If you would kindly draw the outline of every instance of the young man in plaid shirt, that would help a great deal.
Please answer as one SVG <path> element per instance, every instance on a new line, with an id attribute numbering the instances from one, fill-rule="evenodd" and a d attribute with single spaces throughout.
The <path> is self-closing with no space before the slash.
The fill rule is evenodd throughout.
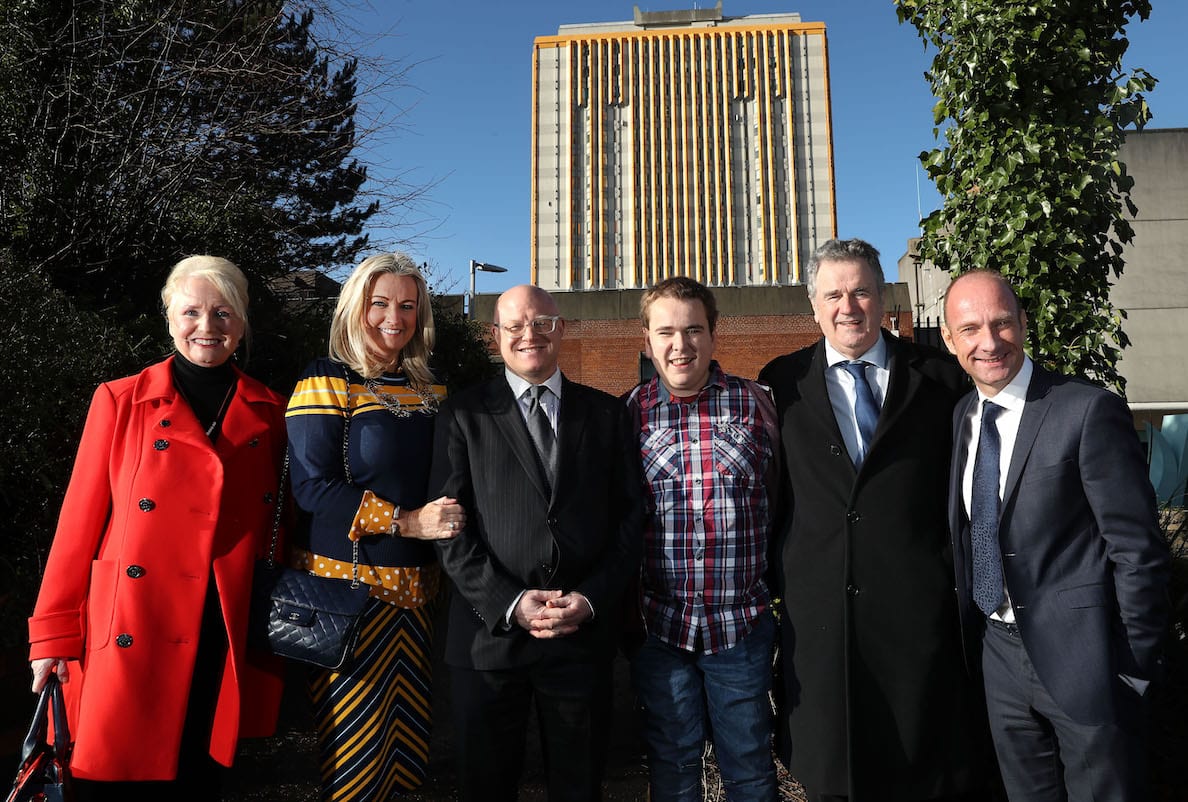
<path id="1" fill-rule="evenodd" d="M 677 276 L 660 283 L 644 294 L 640 307 L 647 352 L 658 375 L 635 389 L 627 401 L 639 424 L 639 445 L 648 492 L 641 602 L 647 638 L 631 663 L 635 688 L 644 710 L 644 732 L 648 748 L 652 802 L 701 801 L 702 756 L 708 723 L 729 802 L 773 801 L 778 797 L 770 740 L 772 715 L 768 699 L 774 631 L 769 589 L 765 579 L 774 494 L 778 479 L 776 412 L 765 387 L 724 373 L 713 359 L 717 310 L 712 291 L 692 279 Z"/>

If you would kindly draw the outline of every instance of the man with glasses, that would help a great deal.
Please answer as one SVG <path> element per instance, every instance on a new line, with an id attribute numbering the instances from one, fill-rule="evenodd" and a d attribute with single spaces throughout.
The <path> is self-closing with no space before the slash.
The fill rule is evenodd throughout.
<path id="1" fill-rule="evenodd" d="M 504 374 L 446 400 L 437 419 L 431 487 L 458 499 L 468 512 L 465 530 L 454 540 L 438 542 L 443 568 L 453 583 L 446 649 L 455 724 L 459 789 L 463 800 L 516 800 L 530 706 L 536 704 L 550 800 L 599 800 L 610 708 L 610 667 L 619 620 L 618 603 L 640 560 L 642 505 L 638 462 L 624 405 L 612 396 L 566 379 L 557 366 L 565 324 L 551 295 L 533 285 L 511 288 L 499 298 L 491 331 L 505 364 Z"/>

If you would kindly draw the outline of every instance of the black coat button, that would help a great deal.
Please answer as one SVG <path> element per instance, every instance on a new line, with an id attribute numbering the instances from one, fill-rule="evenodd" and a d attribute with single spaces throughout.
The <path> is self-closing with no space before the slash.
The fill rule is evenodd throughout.
<path id="1" fill-rule="evenodd" d="M 834 456 L 840 456 L 842 453 L 842 449 L 838 445 L 834 444 L 829 446 L 830 453 Z"/>
<path id="2" fill-rule="evenodd" d="M 129 634 L 123 633 L 117 636 L 116 641 L 117 646 L 124 648 L 130 647 L 133 643 L 133 637 Z"/>
<path id="3" fill-rule="evenodd" d="M 133 564 L 128 566 L 126 570 L 126 575 L 133 579 L 137 579 L 145 575 L 145 569 L 141 566 Z"/>
<path id="4" fill-rule="evenodd" d="M 163 451 L 169 448 L 170 444 L 168 440 L 164 439 L 157 439 L 153 444 L 154 449 L 158 451 Z"/>
<path id="5" fill-rule="evenodd" d="M 160 426 L 163 428 L 167 428 L 171 426 L 171 421 L 168 419 L 162 419 L 160 422 Z"/>
<path id="6" fill-rule="evenodd" d="M 141 498 L 138 502 L 139 509 L 142 511 L 147 512 L 154 510 L 156 505 L 155 502 L 148 498 Z"/>
<path id="7" fill-rule="evenodd" d="M 271 504 L 273 501 L 273 494 L 270 492 L 266 492 L 263 497 L 263 502 L 266 504 Z"/>
<path id="8" fill-rule="evenodd" d="M 848 584 L 846 587 L 846 591 L 849 595 L 854 597 L 859 596 L 861 592 L 860 588 L 853 584 Z"/>
<path id="9" fill-rule="evenodd" d="M 852 524 L 858 523 L 861 519 L 861 515 L 856 511 L 849 511 L 846 517 L 848 522 Z"/>
<path id="10" fill-rule="evenodd" d="M 248 446 L 252 448 L 258 447 L 259 443 L 259 438 L 254 438 L 249 441 Z"/>

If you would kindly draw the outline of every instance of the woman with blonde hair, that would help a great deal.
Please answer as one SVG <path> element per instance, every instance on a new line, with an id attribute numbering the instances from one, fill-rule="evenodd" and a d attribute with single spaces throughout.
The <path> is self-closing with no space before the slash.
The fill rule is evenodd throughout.
<path id="1" fill-rule="evenodd" d="M 80 800 L 218 800 L 223 766 L 231 765 L 239 738 L 272 734 L 282 691 L 279 661 L 247 650 L 246 636 L 253 563 L 268 550 L 285 441 L 283 398 L 241 372 L 230 360 L 247 336 L 248 281 L 233 263 L 218 257 L 192 256 L 175 264 L 160 294 L 176 353 L 133 376 L 102 384 L 94 394 L 29 630 L 34 692 L 41 690 L 52 671 L 62 680 L 75 747 L 71 762 Z"/>
<path id="2" fill-rule="evenodd" d="M 339 671 L 314 670 L 311 681 L 325 800 L 382 800 L 419 786 L 426 774 L 430 725 L 431 605 L 441 582 L 432 540 L 456 537 L 466 522 L 464 511 L 453 498 L 427 499 L 434 417 L 445 392 L 429 368 L 435 329 L 426 281 L 409 256 L 390 252 L 365 259 L 343 285 L 331 325 L 329 356 L 312 361 L 296 385 L 287 411 L 293 496 L 308 520 L 308 541 L 295 551 L 295 565 L 349 582 L 356 575 L 372 592 L 352 660 Z"/>

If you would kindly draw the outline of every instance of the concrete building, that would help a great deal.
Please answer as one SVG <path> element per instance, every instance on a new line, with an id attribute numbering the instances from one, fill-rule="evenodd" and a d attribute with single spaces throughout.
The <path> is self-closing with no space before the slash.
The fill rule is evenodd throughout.
<path id="1" fill-rule="evenodd" d="M 1119 155 L 1136 183 L 1130 195 L 1139 212 L 1130 220 L 1136 236 L 1124 253 L 1127 266 L 1110 293 L 1112 302 L 1128 314 L 1123 327 L 1132 344 L 1124 350 L 1118 369 L 1127 380 L 1127 397 L 1132 405 L 1149 412 L 1188 412 L 1188 177 L 1188 128 L 1154 129 L 1128 133 Z"/>
<path id="2" fill-rule="evenodd" d="M 1136 182 L 1130 196 L 1139 213 L 1130 219 L 1136 236 L 1124 252 L 1126 267 L 1110 292 L 1113 304 L 1128 313 L 1123 328 L 1132 344 L 1123 351 L 1118 371 L 1127 379 L 1127 397 L 1138 419 L 1158 419 L 1162 414 L 1188 411 L 1188 207 L 1188 128 L 1129 131 L 1118 156 Z M 915 258 L 915 240 L 909 240 L 908 253 L 899 260 L 900 279 L 909 285 L 913 313 L 919 311 L 916 326 L 940 320 L 939 300 L 950 282 L 947 273 Z"/>
<path id="3" fill-rule="evenodd" d="M 561 26 L 556 35 L 536 38 L 534 51 L 532 129 L 531 276 L 534 283 L 550 291 L 615 290 L 645 287 L 671 275 L 684 274 L 716 287 L 756 287 L 799 283 L 801 264 L 819 243 L 837 234 L 826 43 L 824 23 L 802 22 L 798 13 L 726 18 L 720 1 L 715 8 L 647 13 L 636 7 L 633 21 Z"/>

